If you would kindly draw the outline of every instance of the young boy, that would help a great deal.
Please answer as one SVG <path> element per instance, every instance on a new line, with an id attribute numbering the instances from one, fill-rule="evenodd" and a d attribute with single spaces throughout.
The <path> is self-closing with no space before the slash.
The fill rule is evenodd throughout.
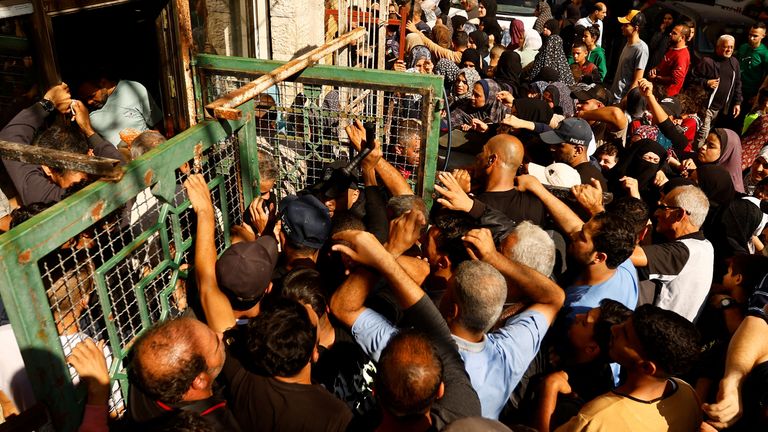
<path id="1" fill-rule="evenodd" d="M 577 82 L 588 84 L 597 83 L 602 83 L 600 72 L 596 65 L 587 59 L 589 52 L 588 48 L 584 42 L 577 42 L 573 44 L 572 53 L 573 62 L 570 66 L 573 74 Z"/>

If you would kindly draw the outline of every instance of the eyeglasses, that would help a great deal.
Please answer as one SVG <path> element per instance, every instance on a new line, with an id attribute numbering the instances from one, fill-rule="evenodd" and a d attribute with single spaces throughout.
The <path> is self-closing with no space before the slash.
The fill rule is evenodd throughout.
<path id="1" fill-rule="evenodd" d="M 661 203 L 659 203 L 657 208 L 660 210 L 664 211 L 669 210 L 683 210 L 686 214 L 690 215 L 690 212 L 681 207 L 677 206 L 671 206 Z"/>

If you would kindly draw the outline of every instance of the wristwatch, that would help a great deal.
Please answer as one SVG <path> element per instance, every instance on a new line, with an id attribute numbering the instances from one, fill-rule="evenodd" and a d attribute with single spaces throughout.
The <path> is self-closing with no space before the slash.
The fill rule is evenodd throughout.
<path id="1" fill-rule="evenodd" d="M 46 112 L 50 113 L 54 111 L 55 110 L 55 106 L 53 102 L 47 99 L 42 98 L 39 102 L 39 104 L 43 107 Z"/>
<path id="2" fill-rule="evenodd" d="M 719 305 L 719 309 L 724 310 L 732 307 L 737 306 L 737 302 L 733 299 L 729 297 L 725 297 L 720 300 Z"/>

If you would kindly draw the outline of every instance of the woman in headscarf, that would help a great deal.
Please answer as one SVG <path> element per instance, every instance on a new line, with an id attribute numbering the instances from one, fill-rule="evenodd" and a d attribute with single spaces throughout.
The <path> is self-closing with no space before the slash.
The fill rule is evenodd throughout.
<path id="1" fill-rule="evenodd" d="M 537 5 L 534 14 L 537 18 L 533 26 L 533 30 L 534 30 L 540 34 L 544 32 L 544 24 L 553 18 L 550 6 L 546 1 L 540 1 Z"/>
<path id="2" fill-rule="evenodd" d="M 546 101 L 539 99 L 519 98 L 515 98 L 513 102 L 513 106 L 511 113 L 520 119 L 533 122 L 548 124 L 553 116 L 554 112 Z"/>
<path id="3" fill-rule="evenodd" d="M 435 43 L 441 47 L 447 49 L 452 49 L 452 33 L 450 29 L 446 26 L 442 24 L 436 24 L 432 29 L 432 38 Z"/>
<path id="4" fill-rule="evenodd" d="M 474 86 L 481 78 L 477 71 L 473 68 L 465 68 L 459 70 L 451 93 L 449 96 L 449 100 L 451 112 L 462 110 L 466 111 L 471 106 L 472 98 L 472 94 Z"/>
<path id="5" fill-rule="evenodd" d="M 666 162 L 667 156 L 666 150 L 654 140 L 648 139 L 643 139 L 638 141 L 624 151 L 619 157 L 619 161 L 608 173 L 609 189 L 616 194 L 625 194 L 622 178 L 629 177 L 637 180 L 637 188 L 642 198 L 651 208 L 655 208 L 661 193 L 654 184 L 656 174 Z"/>
<path id="6" fill-rule="evenodd" d="M 459 128 L 467 130 L 473 126 L 473 119 L 480 120 L 486 127 L 491 124 L 499 124 L 509 112 L 509 108 L 506 106 L 496 97 L 501 90 L 498 84 L 494 81 L 490 79 L 484 79 L 477 82 L 472 89 L 472 105 L 467 111 L 459 110 L 452 113 L 452 125 L 454 129 Z"/>
<path id="7" fill-rule="evenodd" d="M 500 44 L 502 39 L 503 30 L 498 22 L 496 17 L 497 11 L 497 5 L 496 0 L 480 0 L 479 5 L 483 7 L 479 7 L 480 29 L 489 36 L 493 36 L 494 40 L 493 44 Z"/>
<path id="8" fill-rule="evenodd" d="M 561 82 L 553 82 L 544 89 L 542 95 L 544 100 L 549 103 L 555 113 L 563 115 L 566 118 L 574 116 L 575 108 L 573 98 L 570 96 L 571 92 L 570 88 Z"/>
<path id="9" fill-rule="evenodd" d="M 523 43 L 526 36 L 525 33 L 524 23 L 518 19 L 514 19 L 510 22 L 509 29 L 509 33 L 510 39 L 506 49 L 510 49 L 514 50 L 520 48 Z"/>
<path id="10" fill-rule="evenodd" d="M 459 73 L 459 69 L 457 65 L 453 62 L 448 59 L 441 59 L 434 65 L 434 70 L 435 74 L 444 76 L 444 87 L 446 92 L 450 92 L 453 88 Z"/>
<path id="11" fill-rule="evenodd" d="M 469 34 L 470 43 L 474 44 L 475 48 L 487 65 L 487 63 L 489 54 L 488 37 L 483 31 L 478 30 Z"/>
<path id="12" fill-rule="evenodd" d="M 685 172 L 697 169 L 697 165 L 716 164 L 724 167 L 730 175 L 735 190 L 740 193 L 744 193 L 744 189 L 741 166 L 741 142 L 737 133 L 729 129 L 721 128 L 716 128 L 710 132 L 703 146 L 697 151 L 695 163 L 692 159 L 685 159 L 681 165 L 681 169 Z"/>
<path id="13" fill-rule="evenodd" d="M 499 84 L 502 89 L 511 92 L 516 98 L 518 95 L 518 89 L 520 82 L 520 76 L 522 72 L 522 68 L 519 54 L 517 52 L 509 50 L 505 50 L 501 55 L 494 71 L 494 80 Z"/>
<path id="14" fill-rule="evenodd" d="M 462 52 L 461 59 L 458 65 L 462 68 L 471 67 L 475 69 L 478 73 L 482 75 L 483 66 L 483 62 L 479 52 L 475 49 L 471 48 L 467 48 Z"/>
<path id="15" fill-rule="evenodd" d="M 525 38 L 522 47 L 516 50 L 520 57 L 521 65 L 524 68 L 533 62 L 542 45 L 542 40 L 540 34 L 533 30 L 530 29 L 525 31 Z"/>
<path id="16" fill-rule="evenodd" d="M 565 83 L 567 85 L 573 85 L 575 82 L 563 50 L 562 40 L 558 35 L 554 34 L 544 39 L 544 45 L 537 55 L 533 63 L 529 76 L 530 78 L 535 79 L 543 67 L 548 67 L 552 68 L 558 72 L 558 81 Z"/>
<path id="17" fill-rule="evenodd" d="M 411 72 L 432 74 L 433 67 L 430 50 L 425 46 L 419 45 L 412 48 L 410 52 L 409 71 Z"/>

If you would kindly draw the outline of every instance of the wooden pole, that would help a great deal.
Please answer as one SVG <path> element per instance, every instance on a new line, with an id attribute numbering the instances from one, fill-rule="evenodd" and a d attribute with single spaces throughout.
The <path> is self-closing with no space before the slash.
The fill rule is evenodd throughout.
<path id="1" fill-rule="evenodd" d="M 239 120 L 243 114 L 236 108 L 264 91 L 270 87 L 298 73 L 304 69 L 314 64 L 327 55 L 346 45 L 358 40 L 365 35 L 366 31 L 364 27 L 359 27 L 277 68 L 272 71 L 208 104 L 205 109 L 216 118 L 230 120 Z"/>
<path id="2" fill-rule="evenodd" d="M 26 145 L 0 140 L 0 158 L 33 164 L 45 165 L 52 168 L 74 170 L 97 176 L 107 180 L 118 181 L 123 177 L 123 171 L 119 160 L 69 152 L 30 145 Z"/>

